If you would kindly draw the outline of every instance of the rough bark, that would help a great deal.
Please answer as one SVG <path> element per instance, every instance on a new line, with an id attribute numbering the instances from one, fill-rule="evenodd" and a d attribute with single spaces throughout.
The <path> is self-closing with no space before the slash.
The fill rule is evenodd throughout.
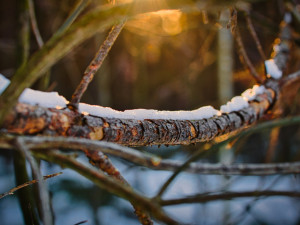
<path id="1" fill-rule="evenodd" d="M 149 119 L 144 120 L 124 119 L 97 117 L 83 114 L 67 109 L 46 108 L 19 103 L 15 107 L 10 113 L 5 122 L 3 127 L 8 133 L 38 135 L 63 136 L 69 136 L 86 138 L 94 140 L 102 140 L 132 146 L 158 145 L 163 144 L 169 145 L 186 144 L 207 141 L 219 136 L 226 134 L 252 124 L 262 117 L 273 104 L 276 98 L 277 82 L 270 80 L 265 86 L 270 87 L 262 94 L 257 96 L 255 100 L 249 102 L 249 106 L 239 111 L 224 114 L 207 119 L 195 120 L 160 120 Z"/>

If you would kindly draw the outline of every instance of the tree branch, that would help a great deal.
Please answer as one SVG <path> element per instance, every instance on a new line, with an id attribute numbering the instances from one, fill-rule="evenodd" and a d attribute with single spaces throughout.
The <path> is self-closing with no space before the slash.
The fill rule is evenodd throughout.
<path id="1" fill-rule="evenodd" d="M 129 161 L 142 166 L 156 170 L 166 170 L 173 171 L 182 166 L 182 162 L 173 160 L 164 160 L 154 155 L 147 153 L 143 153 L 135 149 L 122 146 L 113 143 L 101 142 L 85 139 L 81 139 L 69 137 L 38 137 L 22 136 L 23 139 L 28 147 L 33 150 L 57 148 L 68 148 L 84 150 L 89 148 L 89 151 L 95 152 L 100 154 L 103 153 L 115 156 Z M 253 175 L 257 176 L 262 175 L 287 174 L 300 172 L 300 162 L 289 162 L 285 163 L 255 164 L 235 164 L 229 165 L 205 163 L 191 163 L 185 170 L 185 172 L 203 174 L 235 175 Z M 15 137 L 2 137 L 0 140 L 0 147 L 5 148 L 12 148 L 12 146 L 5 144 L 10 142 Z M 269 126 L 275 126 L 274 121 Z M 278 126 L 284 124 L 282 122 L 277 124 Z M 264 127 L 259 129 L 266 129 L 266 125 Z M 300 118 L 298 118 L 298 122 L 299 124 Z M 286 125 L 289 121 L 285 121 Z"/>
<path id="2" fill-rule="evenodd" d="M 245 16 L 248 28 L 250 32 L 250 33 L 254 40 L 257 48 L 261 57 L 264 61 L 267 59 L 265 55 L 262 47 L 256 32 L 253 25 L 252 20 L 250 16 L 250 13 L 247 11 L 245 11 Z"/>
<path id="3" fill-rule="evenodd" d="M 40 181 L 35 179 L 30 181 L 29 181 L 17 186 L 2 194 L 0 194 L 0 199 L 1 199 L 9 195 L 13 195 L 14 193 L 20 189 L 21 189 L 28 186 L 36 183 Z M 62 172 L 58 172 L 60 173 L 56 173 L 48 175 L 43 176 L 44 181 L 45 180 L 62 174 Z"/>
<path id="4" fill-rule="evenodd" d="M 131 188 L 130 184 L 125 179 L 118 170 L 112 163 L 109 158 L 100 151 L 93 151 L 89 149 L 86 149 L 85 152 L 86 155 L 89 159 L 91 164 L 105 172 L 110 176 L 118 180 L 124 184 L 125 185 Z M 135 210 L 135 213 L 142 225 L 152 225 L 153 223 L 150 217 L 147 212 L 143 211 L 138 205 L 134 204 L 134 202 L 131 202 Z"/>
<path id="5" fill-rule="evenodd" d="M 199 203 L 203 203 L 211 201 L 228 200 L 235 198 L 248 197 L 255 197 L 262 196 L 260 197 L 279 196 L 283 196 L 296 198 L 300 198 L 300 192 L 280 191 L 249 191 L 247 192 L 234 192 L 214 193 L 210 193 L 206 195 L 200 194 L 201 195 L 196 195 L 183 198 L 174 199 L 166 200 L 161 200 L 160 203 L 163 206 L 173 205 L 184 204 Z"/>
<path id="6" fill-rule="evenodd" d="M 127 20 L 123 20 L 122 22 L 112 27 L 112 28 L 107 37 L 103 43 L 100 47 L 94 58 L 85 71 L 82 79 L 80 83 L 77 87 L 68 106 L 77 110 L 80 101 L 82 96 L 86 90 L 89 84 L 92 80 L 96 72 L 98 71 L 106 57 L 111 48 L 122 30 Z"/>
<path id="7" fill-rule="evenodd" d="M 265 114 L 265 113 L 275 101 L 275 92 L 271 89 L 266 89 L 265 93 L 257 96 L 255 100 L 250 102 L 248 107 L 240 110 L 227 113 L 207 119 L 195 120 L 174 120 L 153 119 L 149 120 L 123 119 L 100 117 L 85 115 L 65 109 L 61 110 L 53 108 L 46 108 L 19 103 L 10 113 L 3 126 L 10 133 L 25 134 L 45 134 L 53 136 L 68 136 L 81 137 L 89 139 L 105 141 L 134 146 L 140 146 L 160 144 L 187 144 L 211 140 L 218 136 L 226 134 L 249 125 L 255 122 Z"/>

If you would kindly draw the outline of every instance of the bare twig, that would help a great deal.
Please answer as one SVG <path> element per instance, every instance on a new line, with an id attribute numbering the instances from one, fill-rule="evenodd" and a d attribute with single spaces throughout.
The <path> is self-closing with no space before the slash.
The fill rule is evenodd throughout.
<path id="1" fill-rule="evenodd" d="M 130 185 L 117 169 L 112 163 L 108 157 L 101 152 L 99 151 L 94 151 L 86 149 L 85 152 L 86 155 L 89 159 L 91 164 L 99 168 L 110 176 L 113 177 L 129 187 L 131 187 Z M 132 202 L 132 204 L 135 210 L 135 212 L 141 223 L 141 224 L 146 225 L 152 225 L 153 223 L 149 215 L 145 212 L 137 205 Z"/>
<path id="2" fill-rule="evenodd" d="M 23 0 L 19 2 L 18 7 L 18 31 L 19 29 L 18 35 L 17 52 L 18 50 L 17 59 L 17 66 L 21 66 L 26 64 L 28 60 L 30 52 L 30 33 L 29 12 L 29 7 L 27 1 L 28 0 Z"/>
<path id="3" fill-rule="evenodd" d="M 251 74 L 255 80 L 259 83 L 263 83 L 263 80 L 259 75 L 254 67 L 254 66 L 250 60 L 247 54 L 243 43 L 242 40 L 239 28 L 237 25 L 235 32 L 235 39 L 238 46 L 238 50 L 240 57 L 240 58 L 242 62 L 245 66 L 247 68 L 248 68 Z"/>
<path id="4" fill-rule="evenodd" d="M 29 9 L 29 13 L 32 30 L 35 37 L 38 45 L 41 50 L 42 46 L 43 48 L 44 42 L 41 36 L 36 19 L 35 12 L 34 4 L 33 0 L 27 0 Z M 45 90 L 48 88 L 50 79 L 50 72 L 49 70 L 40 78 L 39 83 L 39 89 L 41 90 Z"/>
<path id="5" fill-rule="evenodd" d="M 35 179 L 33 180 L 32 180 L 17 186 L 4 193 L 0 195 L 0 199 L 1 199 L 9 195 L 13 195 L 14 193 L 20 189 L 21 189 L 28 186 L 36 183 L 40 181 Z M 48 175 L 43 176 L 44 181 L 45 180 L 62 174 L 62 172 L 58 172 L 60 173 L 56 173 Z"/>
<path id="6" fill-rule="evenodd" d="M 46 225 L 51 225 L 53 224 L 51 212 L 50 203 L 50 199 L 48 191 L 43 178 L 40 172 L 39 167 L 36 161 L 29 152 L 29 150 L 26 145 L 26 144 L 22 138 L 23 137 L 18 137 L 15 143 L 17 147 L 25 157 L 28 161 L 32 169 L 33 174 L 35 179 L 41 181 L 39 182 L 38 183 L 39 197 L 41 205 L 42 219 L 43 223 Z"/>
<path id="7" fill-rule="evenodd" d="M 90 4 L 91 0 L 77 0 L 70 12 L 69 15 L 65 21 L 55 33 L 53 36 L 54 37 L 58 36 L 65 32 L 71 25 L 83 10 Z"/>
<path id="8" fill-rule="evenodd" d="M 245 16 L 248 28 L 250 32 L 250 33 L 254 40 L 256 44 L 256 46 L 261 56 L 264 61 L 266 60 L 266 57 L 263 50 L 260 42 L 256 32 L 253 25 L 251 18 L 249 14 L 249 12 L 245 11 Z"/>
<path id="9" fill-rule="evenodd" d="M 40 49 L 44 44 L 44 42 L 42 38 L 39 30 L 38 27 L 36 19 L 34 5 L 33 0 L 27 0 L 29 8 L 29 13 L 31 24 L 32 30 L 35 37 L 38 45 Z"/>
<path id="10" fill-rule="evenodd" d="M 81 221 L 73 225 L 80 225 L 88 222 L 88 220 L 83 220 L 85 221 Z"/>
<path id="11" fill-rule="evenodd" d="M 255 197 L 262 196 L 260 197 L 279 196 L 283 196 L 296 198 L 300 198 L 300 192 L 288 191 L 248 191 L 244 192 L 233 192 L 215 193 L 211 193 L 204 195 L 203 194 L 186 197 L 182 198 L 166 200 L 161 200 L 160 203 L 162 206 L 175 205 L 181 204 L 202 203 L 210 201 L 229 200 L 233 198 L 250 197 Z"/>
<path id="12" fill-rule="evenodd" d="M 126 22 L 126 20 L 122 20 L 124 21 L 119 24 L 113 26 L 110 32 L 107 37 L 103 43 L 100 47 L 94 58 L 85 71 L 82 79 L 72 96 L 72 98 L 69 104 L 70 107 L 77 109 L 79 103 L 82 96 L 86 90 L 89 84 L 92 80 L 95 74 L 101 66 L 108 53 L 119 35 L 123 28 Z"/>
<path id="13" fill-rule="evenodd" d="M 281 85 L 286 85 L 294 82 L 300 79 L 300 70 L 298 71 L 297 71 L 285 77 L 281 80 Z"/>
<path id="14" fill-rule="evenodd" d="M 85 150 L 88 149 L 91 151 L 100 151 L 104 153 L 116 156 L 138 164 L 147 166 L 154 165 L 154 166 L 160 164 L 161 158 L 151 154 L 147 153 L 143 153 L 139 151 L 132 148 L 126 147 L 113 143 L 106 142 L 102 141 L 101 142 L 93 140 L 86 139 L 82 139 L 70 137 L 45 137 L 39 136 L 33 137 L 27 136 L 23 136 L 24 140 L 25 140 L 28 147 L 33 150 L 36 149 L 62 148 L 69 148 Z"/>
<path id="15" fill-rule="evenodd" d="M 295 173 L 300 173 L 300 162 L 289 162 L 287 163 L 283 163 L 261 164 L 238 164 L 226 165 L 222 164 L 202 163 L 191 163 L 185 170 L 185 172 L 201 174 L 207 174 L 230 175 L 249 175 L 262 176 L 267 175 Z M 150 168 L 157 170 L 166 170 L 173 171 L 181 167 L 183 163 L 178 161 L 170 160 L 163 160 L 156 166 L 146 166 Z"/>

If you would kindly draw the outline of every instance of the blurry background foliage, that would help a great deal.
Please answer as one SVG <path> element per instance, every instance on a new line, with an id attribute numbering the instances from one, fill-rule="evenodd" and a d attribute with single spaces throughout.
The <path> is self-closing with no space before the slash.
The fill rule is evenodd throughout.
<path id="1" fill-rule="evenodd" d="M 225 101 L 218 96 L 219 89 L 225 88 L 218 81 L 218 59 L 220 50 L 224 46 L 219 46 L 218 37 L 220 30 L 225 28 L 227 24 L 219 20 L 219 12 L 200 12 L 186 13 L 179 11 L 165 11 L 140 15 L 129 21 L 121 33 L 111 51 L 83 97 L 82 102 L 111 107 L 118 110 L 141 108 L 167 110 L 190 110 L 206 105 L 212 105 L 217 108 Z M 232 151 L 235 155 L 235 161 L 256 163 L 300 160 L 300 134 L 299 125 L 280 129 L 275 147 L 270 145 L 270 132 L 266 131 L 253 135 L 236 143 Z M 73 181 L 60 178 L 49 181 L 55 208 L 55 201 L 62 198 L 66 202 L 79 201 L 93 212 L 95 222 L 101 223 L 100 218 L 96 216 L 98 207 L 109 204 L 120 210 L 121 216 L 127 215 L 134 218 L 128 222 L 124 217 L 120 224 L 136 224 L 135 220 L 130 207 L 123 202 L 114 203 L 115 198 L 95 187 L 85 180 L 76 175 Z M 97 35 L 81 44 L 51 68 L 51 76 L 50 89 L 58 92 L 70 100 L 72 94 L 79 82 L 85 69 L 90 62 L 105 37 L 106 33 Z M 17 47 L 18 23 L 17 19 L 18 1 L 14 0 L 10 1 L 0 0 L 0 72 L 10 78 L 16 70 L 18 52 Z M 283 8 L 284 0 L 265 0 L 252 3 L 240 3 L 241 8 L 250 9 L 250 15 L 266 56 L 270 56 L 274 39 L 277 37 L 280 23 L 284 14 Z M 74 2 L 73 0 L 34 0 L 38 25 L 42 36 L 45 41 L 57 30 L 67 16 Z M 232 74 L 225 74 L 232 83 L 228 95 L 238 95 L 244 90 L 252 86 L 255 82 L 240 62 L 235 42 L 231 52 L 233 61 Z M 244 12 L 238 11 L 238 24 L 247 53 L 258 71 L 263 72 L 263 61 L 250 34 L 245 21 Z M 10 188 L 13 183 L 13 171 L 10 153 L 1 150 L 0 177 L 1 175 L 1 193 Z M 0 224 L 2 219 L 6 224 L 17 219 L 7 219 L 9 213 L 8 208 L 20 218 L 20 211 L 15 211 L 8 206 L 16 207 L 17 203 L 13 196 L 0 201 Z M 203 144 L 197 144 L 196 146 L 174 147 L 155 149 L 149 147 L 145 149 L 162 155 L 175 154 L 180 149 L 193 150 Z M 289 70 L 294 71 L 299 70 L 300 56 L 299 47 L 293 49 L 293 59 L 299 59 L 290 63 Z M 219 161 L 219 154 L 212 154 L 202 161 Z M 38 49 L 35 39 L 31 34 L 31 54 Z M 98 4 L 106 3 L 106 1 L 97 0 L 92 2 L 86 11 Z M 292 177 L 287 176 L 286 182 L 299 182 L 299 176 Z M 136 176 L 134 187 L 143 186 Z M 285 111 L 296 115 L 300 112 L 290 109 Z M 58 166 L 43 165 L 51 171 Z M 300 204 L 295 201 L 294 207 L 300 209 Z M 76 210 L 71 208 L 70 213 L 76 214 Z M 132 165 L 122 161 L 130 169 Z M 206 190 L 207 186 L 203 185 L 200 189 Z M 102 224 L 109 224 L 103 219 Z M 289 1 L 295 4 L 298 1 Z M 251 176 L 246 183 L 251 181 Z M 64 214 L 65 210 L 58 213 Z M 66 209 L 70 208 L 69 204 Z"/>
<path id="2" fill-rule="evenodd" d="M 83 101 L 89 103 L 112 107 L 119 110 L 135 108 L 150 108 L 170 110 L 187 109 L 193 109 L 204 105 L 211 104 L 215 106 L 219 105 L 217 94 L 217 33 L 220 27 L 218 20 L 218 12 L 208 14 L 206 20 L 202 13 L 196 13 L 186 14 L 179 11 L 167 11 L 169 12 L 143 14 L 128 22 L 124 30 L 113 47 L 103 67 L 99 70 L 98 74 L 85 95 Z M 106 34 L 102 33 L 85 42 L 71 52 L 66 57 L 53 67 L 51 79 L 55 84 L 55 89 L 69 100 L 73 91 L 81 79 L 83 71 L 91 60 Z M 0 52 L 1 50 L 0 72 L 8 76 L 12 76 L 16 69 L 16 57 L 17 21 L 16 13 L 18 7 L 16 1 L 1 1 Z M 265 1 L 251 5 L 253 19 L 255 27 L 267 56 L 271 53 L 273 40 L 278 33 L 278 25 L 281 19 L 279 10 L 274 1 Z M 42 36 L 46 41 L 57 30 L 66 17 L 74 1 L 37 1 L 35 6 L 38 25 Z M 253 84 L 251 77 L 243 73 L 237 56 L 235 55 L 234 65 L 236 74 L 234 82 L 234 93 L 239 94 L 243 90 Z M 241 14 L 239 18 L 239 23 L 243 36 L 247 51 L 253 61 L 257 64 L 262 62 L 257 51 Z M 38 49 L 35 39 L 31 35 L 31 53 Z M 98 4 L 99 0 L 93 3 Z M 92 3 L 89 7 L 93 7 Z"/>

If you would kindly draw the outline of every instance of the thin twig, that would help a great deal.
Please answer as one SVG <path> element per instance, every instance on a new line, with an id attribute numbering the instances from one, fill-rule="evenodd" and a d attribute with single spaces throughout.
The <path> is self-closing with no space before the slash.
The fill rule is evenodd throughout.
<path id="1" fill-rule="evenodd" d="M 113 165 L 111 161 L 106 155 L 99 151 L 94 151 L 86 149 L 85 152 L 86 156 L 89 158 L 91 164 L 97 167 L 108 174 L 109 176 L 113 177 L 129 187 L 131 187 L 131 186 L 121 174 L 117 168 Z M 153 223 L 149 215 L 145 212 L 137 205 L 133 202 L 131 202 L 135 210 L 135 212 L 141 224 L 146 225 L 152 225 Z"/>
<path id="2" fill-rule="evenodd" d="M 33 0 L 27 0 L 29 9 L 29 13 L 32 30 L 35 37 L 38 45 L 40 49 L 43 47 L 44 43 L 39 30 L 36 18 L 35 13 L 34 3 Z M 44 91 L 48 89 L 50 78 L 50 72 L 49 70 L 40 78 L 39 83 L 39 89 Z"/>
<path id="3" fill-rule="evenodd" d="M 32 169 L 33 174 L 35 179 L 41 181 L 38 184 L 39 197 L 41 205 L 42 218 L 43 224 L 48 225 L 52 225 L 53 223 L 52 215 L 51 214 L 50 199 L 48 191 L 44 181 L 43 177 L 40 172 L 39 167 L 36 161 L 29 152 L 29 150 L 26 145 L 25 141 L 21 137 L 17 137 L 15 143 L 18 149 L 25 157 L 28 161 Z"/>
<path id="4" fill-rule="evenodd" d="M 261 56 L 264 61 L 266 60 L 266 57 L 264 53 L 263 49 L 256 32 L 253 25 L 251 18 L 249 14 L 249 12 L 245 11 L 245 16 L 248 28 L 250 32 L 250 33 L 254 40 L 256 44 L 256 46 Z"/>
<path id="5" fill-rule="evenodd" d="M 53 36 L 54 37 L 61 35 L 67 30 L 79 15 L 88 5 L 89 3 L 90 5 L 91 0 L 77 0 L 70 12 L 69 15 L 65 21 L 55 33 Z"/>
<path id="6" fill-rule="evenodd" d="M 206 163 L 191 163 L 185 170 L 185 172 L 201 174 L 207 174 L 230 175 L 250 175 L 261 176 L 279 174 L 291 174 L 289 173 L 295 174 L 300 173 L 300 162 L 290 162 L 286 163 L 282 163 L 262 164 L 234 164 L 230 165 Z M 157 170 L 166 170 L 173 171 L 181 167 L 183 164 L 182 162 L 171 160 L 163 160 L 156 166 L 148 166 L 149 168 Z"/>
<path id="7" fill-rule="evenodd" d="M 124 21 L 119 24 L 113 26 L 107 37 L 103 43 L 100 47 L 94 58 L 85 71 L 82 79 L 80 83 L 73 94 L 69 106 L 73 107 L 73 108 L 77 109 L 82 96 L 86 90 L 89 84 L 92 80 L 95 74 L 101 66 L 104 60 L 105 59 L 114 43 L 122 30 L 126 22 L 126 20 L 122 20 Z"/>
<path id="8" fill-rule="evenodd" d="M 29 8 L 29 13 L 31 24 L 32 30 L 35 37 L 38 45 L 40 49 L 44 44 L 44 42 L 42 38 L 39 30 L 38 27 L 36 19 L 34 5 L 33 0 L 27 0 Z"/>
<path id="9" fill-rule="evenodd" d="M 79 162 L 72 157 L 62 154 L 57 151 L 51 151 L 46 153 L 40 152 L 34 152 L 34 155 L 42 159 L 59 164 L 64 167 L 70 168 L 75 171 L 84 176 L 95 184 L 107 191 L 120 197 L 126 199 L 131 202 L 135 202 L 135 204 L 139 205 L 142 209 L 148 211 L 154 218 L 167 224 L 179 224 L 174 220 L 166 215 L 159 205 L 151 199 L 147 198 L 136 192 L 116 179 L 106 176 L 104 172 L 95 169 L 85 165 Z"/>
<path id="10" fill-rule="evenodd" d="M 14 193 L 20 189 L 21 189 L 28 186 L 36 183 L 40 181 L 35 179 L 33 180 L 32 180 L 17 186 L 4 193 L 0 195 L 0 199 L 1 199 L 9 195 L 13 195 Z M 58 172 L 60 173 L 56 173 L 48 175 L 43 176 L 44 181 L 45 180 L 62 174 L 62 172 Z"/>
<path id="11" fill-rule="evenodd" d="M 100 142 L 95 140 L 83 139 L 71 137 L 49 137 L 37 136 L 33 137 L 29 136 L 23 136 L 24 139 L 29 148 L 33 150 L 36 149 L 63 148 L 68 148 L 79 149 L 83 150 L 88 149 L 92 151 L 100 151 L 104 153 L 116 156 L 133 162 L 137 164 L 148 166 L 153 165 L 157 165 L 161 162 L 161 158 L 152 154 L 148 153 L 144 153 L 135 149 L 123 146 L 113 143 L 102 141 Z"/>
<path id="12" fill-rule="evenodd" d="M 259 75 L 255 69 L 247 54 L 243 43 L 242 40 L 239 28 L 237 25 L 235 32 L 235 35 L 234 35 L 236 42 L 238 46 L 238 50 L 240 57 L 240 59 L 246 68 L 249 69 L 250 72 L 254 79 L 259 83 L 263 83 L 263 80 Z"/>
<path id="13" fill-rule="evenodd" d="M 300 198 L 300 192 L 290 191 L 247 191 L 245 192 L 234 192 L 214 193 L 215 194 L 210 193 L 206 195 L 201 194 L 199 195 L 195 195 L 182 198 L 173 199 L 165 200 L 161 200 L 160 203 L 163 206 L 173 205 L 184 204 L 199 203 L 203 203 L 211 201 L 228 200 L 230 200 L 234 198 L 249 197 L 256 197 L 260 196 L 262 197 L 279 196 L 283 196 L 296 198 Z"/>
<path id="14" fill-rule="evenodd" d="M 17 53 L 17 66 L 21 66 L 26 64 L 28 60 L 30 53 L 30 33 L 29 12 L 29 8 L 28 4 L 26 0 L 23 0 L 19 2 L 18 7 L 18 28 L 19 32 L 18 32 Z"/>
<path id="15" fill-rule="evenodd" d="M 281 85 L 285 85 L 290 84 L 298 80 L 299 78 L 300 80 L 300 70 L 297 71 L 285 77 L 281 80 Z"/>

